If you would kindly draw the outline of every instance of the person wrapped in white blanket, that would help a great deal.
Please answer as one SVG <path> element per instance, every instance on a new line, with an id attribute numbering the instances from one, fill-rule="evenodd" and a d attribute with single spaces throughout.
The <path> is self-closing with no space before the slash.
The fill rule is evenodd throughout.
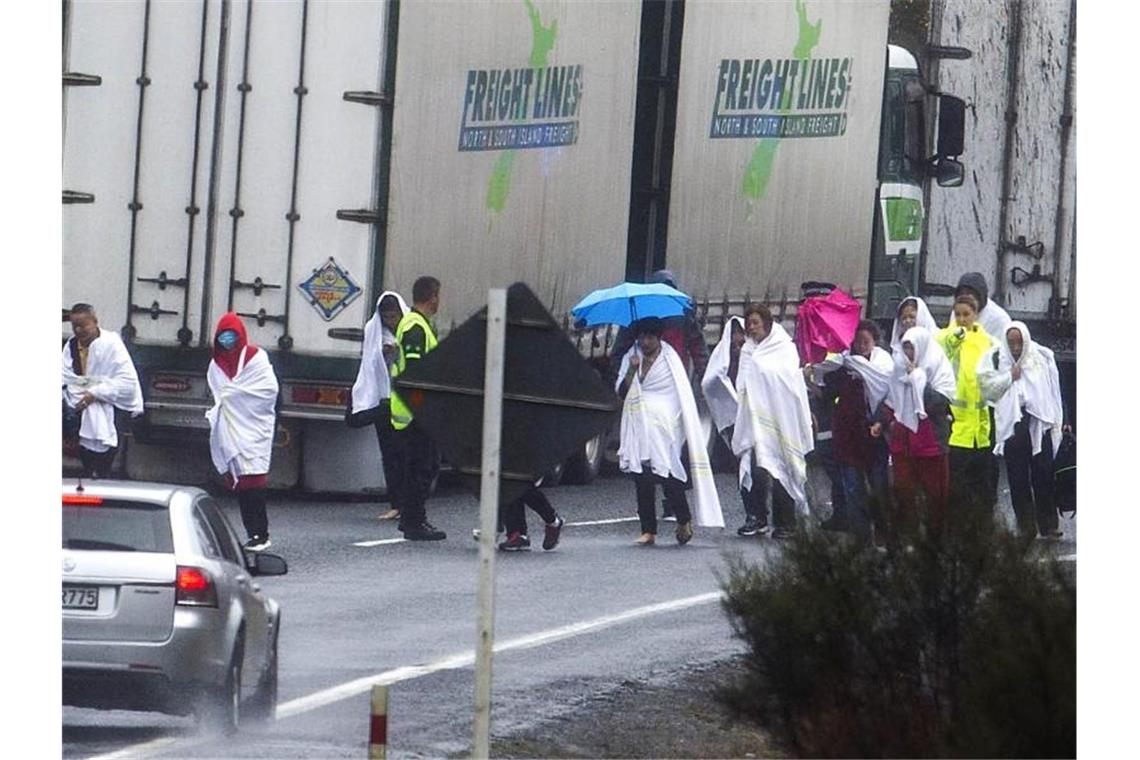
<path id="1" fill-rule="evenodd" d="M 799 355 L 790 337 L 781 325 L 774 323 L 770 311 L 763 304 L 752 304 L 745 312 L 745 326 L 749 339 L 742 349 L 736 386 L 739 402 L 732 443 L 733 453 L 743 458 L 739 483 L 744 490 L 762 489 L 756 497 L 762 505 L 771 491 L 774 537 L 780 539 L 794 536 L 797 510 L 806 514 L 807 508 L 806 489 L 807 471 L 805 457 L 814 447 L 807 389 L 799 364 Z"/>
<path id="2" fill-rule="evenodd" d="M 687 544 L 693 536 L 693 525 L 723 528 L 724 522 L 691 386 L 683 365 L 675 350 L 660 338 L 663 326 L 660 319 L 648 318 L 635 323 L 636 342 L 622 357 L 616 388 L 624 400 L 621 422 L 621 445 L 618 453 L 620 470 L 634 475 L 641 534 L 636 543 L 644 546 L 656 543 L 657 521 L 654 503 L 655 486 L 661 483 L 667 501 L 677 518 L 676 539 L 679 544 Z M 696 508 L 692 513 L 684 493 L 691 474 Z M 682 448 L 688 444 L 689 473 L 682 464 Z"/>
<path id="3" fill-rule="evenodd" d="M 72 413 L 82 415 L 77 434 L 78 451 L 84 477 L 109 478 L 118 448 L 118 437 L 114 415 L 116 407 L 135 416 L 142 414 L 144 407 L 142 393 L 136 370 L 126 347 L 118 334 L 100 329 L 94 309 L 90 304 L 78 303 L 71 308 L 69 318 L 74 336 L 64 345 L 62 360 L 62 391 L 64 404 Z"/>
<path id="4" fill-rule="evenodd" d="M 398 324 L 409 308 L 403 298 L 394 291 L 384 291 L 377 300 L 375 312 L 365 325 L 361 361 L 357 377 L 351 390 L 351 413 L 345 418 L 350 427 L 362 427 L 372 424 L 376 430 L 390 509 L 378 516 L 382 520 L 399 519 L 400 511 L 396 496 L 400 487 L 397 481 L 404 468 L 398 460 L 401 451 L 394 440 L 395 432 L 391 424 L 390 398 L 391 394 L 391 370 L 398 358 L 399 346 L 394 334 Z"/>
<path id="5" fill-rule="evenodd" d="M 738 411 L 738 396 L 736 388 L 741 352 L 747 340 L 744 319 L 739 316 L 730 316 L 722 331 L 722 337 L 713 351 L 701 382 L 702 390 L 709 409 L 712 421 L 725 444 L 731 450 L 733 433 Z M 769 528 L 766 502 L 758 499 L 762 489 L 747 490 L 741 487 L 740 492 L 746 522 L 736 531 L 738 535 L 744 537 L 768 534 Z M 749 460 L 743 459 L 744 467 L 749 467 Z"/>
<path id="6" fill-rule="evenodd" d="M 244 325 L 235 313 L 229 312 L 221 317 L 215 331 L 213 354 L 207 373 L 207 382 L 215 403 L 205 414 L 210 426 L 210 448 L 212 461 L 217 472 L 225 476 L 226 486 L 237 493 L 242 519 L 249 539 L 245 545 L 246 550 L 261 551 L 270 546 L 266 501 L 266 492 L 275 429 L 278 382 L 266 352 L 249 343 Z"/>
<path id="7" fill-rule="evenodd" d="M 901 350 L 901 346 L 904 333 L 911 328 L 917 326 L 925 328 L 932 335 L 936 334 L 940 328 L 930 312 L 928 307 L 923 299 L 914 296 L 910 296 L 903 299 L 899 304 L 896 311 L 896 317 L 892 326 L 891 337 L 889 346 L 892 354 L 897 350 Z"/>
<path id="8" fill-rule="evenodd" d="M 1063 429 L 1063 403 L 1061 398 L 1058 368 L 1052 350 L 1033 341 L 1027 326 L 1022 321 L 1011 321 L 1006 331 L 999 336 L 999 343 L 981 358 L 976 370 L 983 398 L 995 404 L 995 454 L 1004 457 L 1013 508 L 1021 534 L 1051 539 L 1063 536 L 1054 504 L 1053 457 L 1061 441 Z"/>

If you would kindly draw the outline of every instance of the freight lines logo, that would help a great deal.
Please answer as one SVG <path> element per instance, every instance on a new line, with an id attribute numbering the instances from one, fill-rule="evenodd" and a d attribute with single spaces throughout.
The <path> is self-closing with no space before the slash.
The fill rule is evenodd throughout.
<path id="1" fill-rule="evenodd" d="M 468 71 L 459 146 L 459 151 L 507 150 L 571 145 L 577 142 L 579 124 L 577 117 L 581 91 L 582 66 L 557 66 L 542 68 Z"/>
<path id="2" fill-rule="evenodd" d="M 833 137 L 843 135 L 847 125 L 846 105 L 851 87 L 852 59 L 724 59 L 720 62 L 709 138 L 772 138 Z"/>
<path id="3" fill-rule="evenodd" d="M 532 0 L 523 0 L 532 29 L 532 46 L 527 67 L 468 71 L 464 91 L 464 103 L 458 151 L 501 151 L 488 181 L 485 205 L 495 215 L 504 209 L 510 192 L 515 160 L 522 149 L 555 147 L 576 144 L 579 132 L 578 117 L 582 94 L 582 65 L 550 66 L 549 58 L 558 34 L 557 19 L 545 26 Z"/>

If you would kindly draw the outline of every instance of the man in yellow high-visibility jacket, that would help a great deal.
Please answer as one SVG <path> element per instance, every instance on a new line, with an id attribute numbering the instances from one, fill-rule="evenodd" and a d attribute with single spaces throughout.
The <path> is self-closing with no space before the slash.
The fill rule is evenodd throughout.
<path id="1" fill-rule="evenodd" d="M 392 426 L 398 449 L 398 476 L 394 494 L 400 513 L 399 529 L 409 541 L 430 541 L 446 539 L 446 534 L 429 523 L 426 518 L 426 503 L 432 483 L 439 471 L 439 459 L 435 444 L 415 422 L 410 408 L 394 387 L 391 397 Z M 401 319 L 395 333 L 399 353 L 392 371 L 393 380 L 405 372 L 410 363 L 420 360 L 439 343 L 429 318 L 438 312 L 440 297 L 440 281 L 434 277 L 424 276 L 417 279 L 413 286 L 413 307 Z"/>
<path id="2" fill-rule="evenodd" d="M 993 445 L 989 407 L 981 393 L 977 378 L 977 364 L 993 345 L 993 341 L 978 321 L 979 308 L 977 298 L 970 294 L 962 294 L 955 299 L 953 323 L 939 332 L 937 338 L 951 362 L 957 382 L 956 398 L 951 401 L 952 426 L 949 440 L 950 508 L 962 516 L 968 511 L 992 524 L 995 491 L 990 481 L 992 474 L 990 459 Z"/>

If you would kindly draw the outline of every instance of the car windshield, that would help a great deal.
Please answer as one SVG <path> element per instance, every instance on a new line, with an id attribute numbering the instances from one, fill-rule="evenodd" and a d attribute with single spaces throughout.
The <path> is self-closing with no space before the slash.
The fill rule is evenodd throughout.
<path id="1" fill-rule="evenodd" d="M 63 505 L 62 520 L 62 546 L 67 549 L 169 553 L 174 552 L 168 510 L 164 506 L 134 502 L 116 501 L 106 501 L 97 505 Z"/>

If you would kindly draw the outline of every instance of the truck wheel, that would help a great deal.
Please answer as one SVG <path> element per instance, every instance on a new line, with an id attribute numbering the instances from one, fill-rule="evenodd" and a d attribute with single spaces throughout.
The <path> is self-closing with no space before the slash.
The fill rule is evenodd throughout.
<path id="1" fill-rule="evenodd" d="M 563 475 L 563 481 L 568 483 L 583 484 L 589 484 L 597 477 L 601 469 L 606 443 L 606 433 L 602 432 L 589 440 L 583 445 L 580 451 L 568 459 L 564 466 Z"/>
<path id="2" fill-rule="evenodd" d="M 275 720 L 278 697 L 278 642 L 280 626 L 280 615 L 279 615 L 273 640 L 270 646 L 266 670 L 259 682 L 256 693 L 249 702 L 246 713 L 251 720 L 257 722 L 270 722 Z"/>

